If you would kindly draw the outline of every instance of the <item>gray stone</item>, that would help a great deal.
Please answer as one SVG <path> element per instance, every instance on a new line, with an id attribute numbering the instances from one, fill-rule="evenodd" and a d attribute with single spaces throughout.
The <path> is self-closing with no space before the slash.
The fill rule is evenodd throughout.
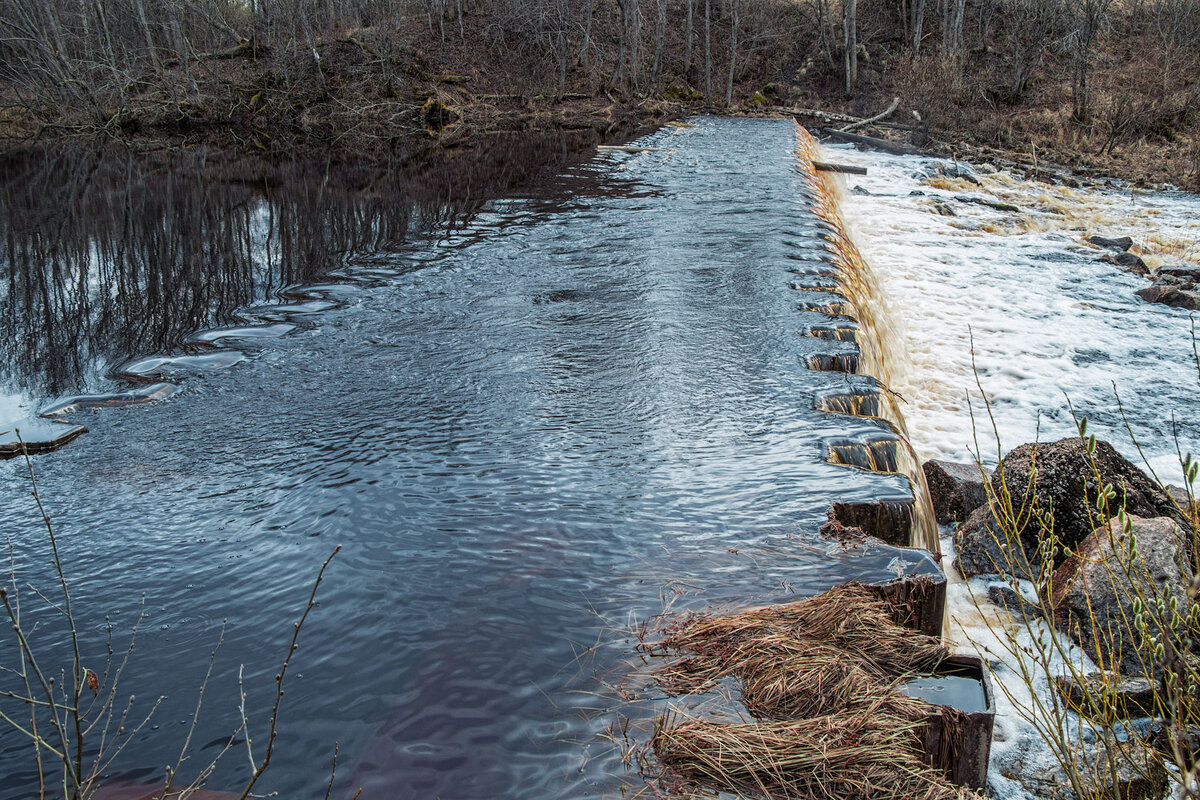
<path id="1" fill-rule="evenodd" d="M 1167 794 L 1169 780 L 1161 758 L 1151 750 L 1134 742 L 1114 744 L 1111 751 L 1102 745 L 1085 745 L 1072 760 L 1079 772 L 1081 780 L 1089 789 L 1086 793 L 1088 800 L 1159 800 Z M 1001 769 L 1001 774 L 1020 783 L 1024 788 L 1036 797 L 1058 800 L 1076 800 L 1076 793 L 1072 790 L 1071 781 L 1060 766 L 1032 770 L 1019 758 Z M 1110 753 L 1112 765 L 1115 769 L 1109 769 Z"/>
<path id="2" fill-rule="evenodd" d="M 982 506 L 971 513 L 966 521 L 955 530 L 954 537 L 956 556 L 955 564 L 960 573 L 967 577 L 982 574 L 995 574 L 1008 575 L 1030 580 L 1035 576 L 1020 538 L 1005 532 L 1004 526 L 998 525 L 987 506 Z"/>
<path id="3" fill-rule="evenodd" d="M 1110 238 L 1097 235 L 1089 236 L 1088 241 L 1097 246 L 1102 248 L 1113 249 L 1122 252 L 1128 251 L 1133 246 L 1133 241 L 1131 237 L 1127 236 L 1115 238 Z"/>
<path id="4" fill-rule="evenodd" d="M 1072 709 L 1097 722 L 1110 722 L 1120 719 L 1154 716 L 1155 712 L 1155 693 L 1156 685 L 1144 677 L 1131 677 L 1109 672 L 1077 676 L 1073 675 L 1057 676 L 1053 680 L 1060 695 Z"/>
<path id="5" fill-rule="evenodd" d="M 1164 517 L 1148 519 L 1131 515 L 1132 533 L 1137 542 L 1137 561 L 1129 564 L 1127 535 L 1114 520 L 1112 533 L 1105 527 L 1097 528 L 1056 570 L 1042 607 L 1052 611 L 1056 624 L 1070 634 L 1094 662 L 1133 677 L 1157 678 L 1162 670 L 1143 645 L 1142 635 L 1131 626 L 1135 617 L 1134 598 L 1140 598 L 1147 607 L 1157 598 L 1169 603 L 1172 598 L 1185 610 L 1187 606 L 1186 587 L 1193 575 L 1183 530 L 1175 520 Z M 1162 635 L 1153 614 L 1147 614 L 1150 636 Z"/>
<path id="6" fill-rule="evenodd" d="M 967 464 L 931 459 L 922 465 L 937 521 L 941 525 L 964 521 L 971 512 L 988 502 L 985 483 L 991 475 L 975 464 Z"/>
<path id="7" fill-rule="evenodd" d="M 1032 620 L 1041 616 L 1041 610 L 1039 606 L 1031 602 L 1011 587 L 1006 585 L 993 585 L 988 587 L 988 598 L 991 603 Z"/>

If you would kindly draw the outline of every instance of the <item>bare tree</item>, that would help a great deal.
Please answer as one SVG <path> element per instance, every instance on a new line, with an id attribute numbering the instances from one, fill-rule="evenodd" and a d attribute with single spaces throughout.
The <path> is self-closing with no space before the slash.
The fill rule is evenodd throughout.
<path id="1" fill-rule="evenodd" d="M 651 86 L 653 92 L 658 90 L 663 57 L 664 42 L 666 30 L 667 0 L 658 0 L 655 34 L 655 47 L 651 78 Z"/>
<path id="2" fill-rule="evenodd" d="M 926 0 L 911 0 L 910 13 L 908 28 L 911 39 L 911 48 L 914 61 L 919 58 L 923 34 L 923 30 L 926 7 Z"/>
<path id="3" fill-rule="evenodd" d="M 711 101 L 712 93 L 711 77 L 712 73 L 711 66 L 711 4 L 712 0 L 705 0 L 704 35 L 704 82 L 705 88 L 704 93 L 706 101 Z"/>
<path id="4" fill-rule="evenodd" d="M 1110 10 L 1115 0 L 1066 0 L 1073 29 L 1070 34 L 1072 47 L 1073 65 L 1072 98 L 1072 118 L 1079 123 L 1091 122 L 1091 100 L 1089 83 L 1096 42 L 1103 28 L 1107 25 Z"/>
<path id="5" fill-rule="evenodd" d="M 729 67 L 725 95 L 725 107 L 732 106 L 734 80 L 738 43 L 739 11 L 739 0 L 730 0 L 731 25 Z"/>
<path id="6" fill-rule="evenodd" d="M 857 0 L 843 0 L 843 33 L 845 88 L 847 96 L 853 96 L 857 85 L 858 56 L 857 29 Z"/>

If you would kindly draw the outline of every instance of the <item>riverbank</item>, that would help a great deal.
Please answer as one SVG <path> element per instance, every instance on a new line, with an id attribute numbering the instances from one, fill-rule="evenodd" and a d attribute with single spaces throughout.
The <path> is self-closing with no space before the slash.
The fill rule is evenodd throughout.
<path id="1" fill-rule="evenodd" d="M 267 10 L 196 25 L 186 45 L 125 32 L 130 40 L 108 51 L 89 50 L 86 20 L 64 19 L 65 48 L 22 49 L 16 43 L 0 47 L 0 149 L 20 148 L 34 141 L 111 139 L 141 150 L 206 147 L 221 155 L 358 160 L 486 147 L 500 133 L 578 133 L 594 142 L 620 141 L 686 114 L 777 115 L 808 108 L 830 116 L 801 116 L 804 124 L 840 127 L 847 120 L 874 117 L 898 99 L 894 113 L 857 132 L 889 137 L 926 153 L 1019 165 L 1046 180 L 1066 171 L 1084 177 L 1112 177 L 1139 184 L 1200 188 L 1200 137 L 1196 129 L 1197 101 L 1188 66 L 1196 58 L 1188 48 L 1167 49 L 1138 21 L 1116 17 L 1097 47 L 1087 122 L 1078 122 L 1073 111 L 1069 55 L 1049 48 L 1032 60 L 1020 92 L 1009 88 L 1011 61 L 1021 53 L 1019 32 L 998 24 L 954 54 L 927 45 L 918 57 L 894 19 L 877 10 L 862 12 L 857 84 L 848 94 L 838 53 L 804 4 L 747 3 L 741 12 L 673 1 L 660 4 L 658 19 L 634 3 L 629 18 L 607 6 L 564 4 L 561 15 L 462 3 L 438 16 L 415 7 L 394 9 L 387 20 L 358 15 L 290 20 L 293 29 L 281 28 Z M 177 26 L 173 8 L 164 6 L 151 28 Z"/>

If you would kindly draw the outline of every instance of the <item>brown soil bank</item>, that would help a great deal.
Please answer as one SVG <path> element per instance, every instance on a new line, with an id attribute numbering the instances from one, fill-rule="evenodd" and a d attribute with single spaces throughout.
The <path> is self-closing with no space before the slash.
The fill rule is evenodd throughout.
<path id="1" fill-rule="evenodd" d="M 846 0 L 208 0 L 108 0 L 87 4 L 58 4 L 47 0 L 0 0 L 0 126 L 10 139 L 98 134 L 144 143 L 214 143 L 223 147 L 291 154 L 299 148 L 340 149 L 362 154 L 406 140 L 453 148 L 476 136 L 497 131 L 569 129 L 611 140 L 692 109 L 717 108 L 747 114 L 801 106 L 870 117 L 899 96 L 899 109 L 880 124 L 918 146 L 988 158 L 1003 157 L 1038 167 L 1048 161 L 1134 180 L 1200 188 L 1200 6 L 1190 0 L 943 0 L 896 0 L 868 3 Z"/>

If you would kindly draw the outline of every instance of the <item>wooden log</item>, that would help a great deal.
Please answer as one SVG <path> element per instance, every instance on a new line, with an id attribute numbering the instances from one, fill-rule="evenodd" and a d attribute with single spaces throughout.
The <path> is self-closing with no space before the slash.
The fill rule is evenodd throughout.
<path id="1" fill-rule="evenodd" d="M 813 160 L 814 169 L 818 171 L 832 172 L 845 174 L 866 175 L 868 171 L 866 167 L 851 165 L 826 162 Z"/>
<path id="2" fill-rule="evenodd" d="M 836 112 L 829 112 L 816 109 L 777 107 L 768 110 L 796 118 L 797 120 L 814 119 L 830 124 L 854 125 L 867 122 L 862 118 L 856 117 Z M 884 121 L 880 119 L 870 123 L 876 126 L 888 129 L 910 131 L 916 130 L 916 126 Z"/>
<path id="3" fill-rule="evenodd" d="M 884 111 L 872 117 L 848 124 L 839 130 L 846 132 L 878 122 L 891 115 L 899 107 L 900 99 L 897 95 Z"/>
<path id="4" fill-rule="evenodd" d="M 874 137 L 832 129 L 823 129 L 822 133 L 832 139 L 862 145 L 897 155 L 916 155 L 923 154 L 921 150 L 909 145 L 890 141 Z"/>

